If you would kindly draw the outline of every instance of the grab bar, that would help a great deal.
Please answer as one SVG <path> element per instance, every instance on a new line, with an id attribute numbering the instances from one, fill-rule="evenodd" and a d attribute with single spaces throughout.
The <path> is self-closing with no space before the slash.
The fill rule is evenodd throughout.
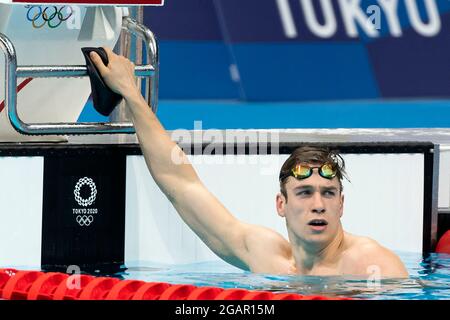
<path id="1" fill-rule="evenodd" d="M 12 42 L 5 35 L 0 33 L 0 47 L 4 53 L 5 57 L 5 109 L 12 127 L 21 134 L 30 135 L 75 135 L 98 134 L 114 134 L 118 133 L 133 134 L 135 131 L 131 122 L 117 122 L 67 123 L 26 123 L 19 118 L 17 107 L 17 95 L 16 90 L 18 77 L 48 78 L 61 77 L 82 77 L 87 76 L 87 66 L 17 66 L 17 60 L 16 51 Z M 136 66 L 134 74 L 138 77 L 148 77 L 151 79 L 146 87 L 145 96 L 153 112 L 157 111 L 159 76 L 159 52 L 157 40 L 152 32 L 144 25 L 140 24 L 128 17 L 122 18 L 122 28 L 126 30 L 137 37 L 142 38 L 147 48 L 148 64 L 144 65 Z"/>

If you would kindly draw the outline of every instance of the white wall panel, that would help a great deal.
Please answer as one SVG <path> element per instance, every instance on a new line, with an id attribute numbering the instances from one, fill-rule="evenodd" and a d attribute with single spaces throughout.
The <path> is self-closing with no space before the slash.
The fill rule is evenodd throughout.
<path id="1" fill-rule="evenodd" d="M 346 161 L 351 183 L 344 181 L 345 207 L 343 219 L 344 229 L 352 233 L 371 237 L 392 250 L 420 252 L 422 248 L 423 208 L 423 155 L 393 154 L 361 155 L 349 154 L 344 156 Z M 129 156 L 127 160 L 126 227 L 126 261 L 149 261 L 165 263 L 187 263 L 197 261 L 213 260 L 217 258 L 184 223 L 153 181 L 141 156 Z M 286 237 L 285 221 L 277 215 L 275 208 L 275 196 L 278 191 L 278 170 L 288 155 L 259 156 L 255 158 L 231 155 L 227 156 L 196 156 L 191 159 L 201 179 L 216 196 L 236 217 L 244 221 L 271 227 Z M 43 176 L 43 157 L 0 157 L 0 266 L 40 265 L 41 251 Z"/>
<path id="2" fill-rule="evenodd" d="M 423 170 L 424 166 L 423 155 L 397 154 L 383 154 L 371 155 L 362 154 L 358 155 L 344 155 L 351 183 L 344 182 L 345 204 L 345 210 L 342 220 L 345 231 L 371 237 L 390 249 L 399 251 L 422 252 L 423 218 Z"/>
<path id="3" fill-rule="evenodd" d="M 39 266 L 41 259 L 42 211 L 43 181 L 43 157 L 0 157 L 0 266 Z"/>
<path id="4" fill-rule="evenodd" d="M 439 178 L 439 187 L 438 208 L 450 208 L 450 149 L 447 145 L 446 148 L 440 151 L 440 155 Z"/>
<path id="5" fill-rule="evenodd" d="M 343 221 L 344 229 L 352 233 L 371 237 L 392 250 L 403 251 L 422 252 L 423 188 L 423 155 L 395 154 L 357 155 L 349 154 L 344 156 L 346 161 L 351 183 L 344 182 L 345 206 Z M 141 156 L 129 156 L 127 162 L 126 261 L 152 261 L 164 263 L 184 263 L 218 259 L 184 223 L 153 181 Z M 269 155 L 253 157 L 253 163 L 248 156 L 217 156 L 194 156 L 190 158 L 203 182 L 228 209 L 238 218 L 244 221 L 269 227 L 287 236 L 284 220 L 277 215 L 275 207 L 275 197 L 278 190 L 278 172 L 287 155 Z"/>

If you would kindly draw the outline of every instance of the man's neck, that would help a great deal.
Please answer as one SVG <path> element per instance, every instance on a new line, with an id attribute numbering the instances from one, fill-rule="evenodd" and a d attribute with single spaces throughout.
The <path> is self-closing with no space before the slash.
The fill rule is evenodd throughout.
<path id="1" fill-rule="evenodd" d="M 331 242 L 325 245 L 316 245 L 304 242 L 300 240 L 296 241 L 293 250 L 293 254 L 295 261 L 297 272 L 301 274 L 309 274 L 314 268 L 321 267 L 334 267 L 338 261 L 344 246 L 344 232 L 342 226 L 339 226 L 338 232 Z"/>

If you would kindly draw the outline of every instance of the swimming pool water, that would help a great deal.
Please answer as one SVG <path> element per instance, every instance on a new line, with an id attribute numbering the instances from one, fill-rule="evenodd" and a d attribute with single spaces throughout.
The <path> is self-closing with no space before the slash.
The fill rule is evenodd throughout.
<path id="1" fill-rule="evenodd" d="M 417 300 L 450 300 L 450 255 L 436 254 L 431 254 L 425 257 L 419 254 L 397 252 L 407 267 L 410 274 L 409 279 L 384 279 L 380 280 L 345 276 L 295 276 L 256 274 L 242 271 L 221 261 L 207 262 L 179 265 L 168 265 L 149 262 L 129 263 L 126 271 L 115 276 L 125 279 L 165 282 L 176 284 L 192 284 L 198 286 L 215 286 L 225 288 L 239 288 L 270 291 L 278 293 L 285 292 L 291 292 L 308 295 L 344 296 L 356 298 L 384 300 L 388 299 Z"/>
<path id="2" fill-rule="evenodd" d="M 397 252 L 409 271 L 410 277 L 406 279 L 383 279 L 379 281 L 372 279 L 348 276 L 313 276 L 257 274 L 240 270 L 220 260 L 218 261 L 171 265 L 147 261 L 127 262 L 125 271 L 114 274 L 93 273 L 97 276 L 111 276 L 126 280 L 140 280 L 148 282 L 165 282 L 173 284 L 192 284 L 198 286 L 214 286 L 228 289 L 235 288 L 269 291 L 276 293 L 298 293 L 304 295 L 322 295 L 332 297 L 349 297 L 362 299 L 381 300 L 450 300 L 450 254 L 430 254 L 426 256 L 415 253 L 403 253 Z M 11 267 L 20 270 L 41 270 L 35 266 L 1 266 L 1 268 Z"/>

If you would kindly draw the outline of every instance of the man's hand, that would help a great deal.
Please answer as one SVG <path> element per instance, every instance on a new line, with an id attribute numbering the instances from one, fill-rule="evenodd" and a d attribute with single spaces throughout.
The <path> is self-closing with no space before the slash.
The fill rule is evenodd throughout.
<path id="1" fill-rule="evenodd" d="M 111 90 L 123 96 L 125 99 L 131 95 L 140 94 L 136 84 L 136 79 L 134 74 L 135 64 L 123 56 L 116 55 L 111 49 L 104 47 L 103 49 L 107 52 L 109 62 L 108 66 L 105 66 L 99 55 L 94 52 L 90 52 L 90 56 L 105 82 Z"/>

